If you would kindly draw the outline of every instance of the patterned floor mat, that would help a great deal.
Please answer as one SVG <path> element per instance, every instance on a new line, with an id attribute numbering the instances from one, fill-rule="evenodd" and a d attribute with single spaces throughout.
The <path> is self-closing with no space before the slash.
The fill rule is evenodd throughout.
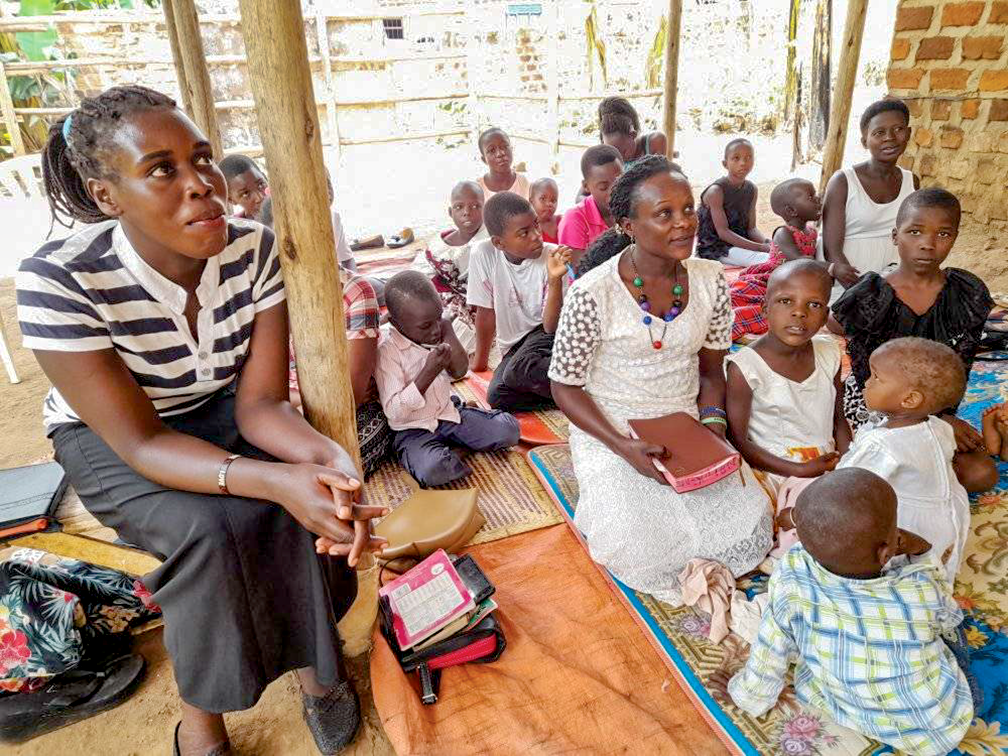
<path id="1" fill-rule="evenodd" d="M 520 451 L 506 450 L 501 452 L 473 454 L 465 459 L 474 472 L 469 477 L 443 487 L 447 489 L 461 489 L 474 488 L 479 491 L 477 503 L 487 522 L 473 539 L 470 544 L 484 543 L 563 522 L 563 518 Z M 416 482 L 396 461 L 388 461 L 366 482 L 365 487 L 370 502 L 395 508 L 416 489 Z"/>
<path id="2" fill-rule="evenodd" d="M 528 412 L 518 412 L 514 413 L 521 427 L 521 440 L 531 446 L 560 443 L 569 439 L 569 422 L 560 410 L 554 408 Z M 475 401 L 484 408 L 489 408 L 487 393 L 492 372 L 487 371 L 480 373 L 471 373 L 463 380 L 455 384 L 456 391 L 467 401 Z"/>
<path id="3" fill-rule="evenodd" d="M 745 663 L 749 647 L 733 633 L 719 646 L 708 641 L 709 616 L 690 608 L 675 608 L 630 589 L 607 574 L 612 586 L 701 713 L 731 749 L 740 754 L 787 754 L 791 756 L 875 756 L 895 751 L 830 722 L 815 713 L 801 709 L 791 693 L 784 693 L 777 707 L 762 718 L 752 718 L 733 707 L 721 708 L 704 688 L 704 680 L 717 669 L 737 670 Z M 966 554 L 956 586 L 956 598 L 966 612 L 972 668 L 984 691 L 984 702 L 957 753 L 966 756 L 991 756 L 1008 753 L 1008 465 L 1000 464 L 1000 483 L 994 491 L 971 498 L 972 519 Z M 534 448 L 527 453 L 531 465 L 572 526 L 578 492 L 568 445 L 563 444 Z M 1002 384 L 1008 384 L 1008 364 L 976 363 L 960 414 L 978 426 L 983 408 L 1002 399 Z M 739 582 L 750 593 L 763 591 L 764 578 Z"/>

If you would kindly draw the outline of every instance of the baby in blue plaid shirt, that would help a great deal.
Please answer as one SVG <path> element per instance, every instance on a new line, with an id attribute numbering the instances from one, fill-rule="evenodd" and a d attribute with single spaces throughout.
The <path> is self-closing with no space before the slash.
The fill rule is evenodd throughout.
<path id="1" fill-rule="evenodd" d="M 958 746 L 973 717 L 973 703 L 967 680 L 941 635 L 958 627 L 963 616 L 953 597 L 945 571 L 933 560 L 910 564 L 900 555 L 902 537 L 896 526 L 897 499 L 891 486 L 872 472 L 850 467 L 821 476 L 800 495 L 794 514 L 800 541 L 785 554 L 769 582 L 769 602 L 745 667 L 730 679 L 724 670 L 711 675 L 707 686 L 721 703 L 730 701 L 754 717 L 771 710 L 784 688 L 790 663 L 794 662 L 794 689 L 799 702 L 844 726 L 915 756 L 944 755 Z"/>

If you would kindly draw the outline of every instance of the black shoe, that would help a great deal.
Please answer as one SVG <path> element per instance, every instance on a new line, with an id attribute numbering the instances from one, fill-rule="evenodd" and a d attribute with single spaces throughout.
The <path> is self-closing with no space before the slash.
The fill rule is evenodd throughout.
<path id="1" fill-rule="evenodd" d="M 110 660 L 99 669 L 84 669 L 79 667 L 54 678 L 42 689 L 33 693 L 18 693 L 0 698 L 0 741 L 11 743 L 24 741 L 85 719 L 123 703 L 136 689 L 144 677 L 145 661 L 141 655 L 126 655 Z"/>
<path id="2" fill-rule="evenodd" d="M 360 725 L 360 709 L 358 697 L 349 680 L 342 680 L 321 697 L 315 697 L 302 693 L 305 720 L 321 754 L 331 756 L 338 753 L 352 742 Z"/>

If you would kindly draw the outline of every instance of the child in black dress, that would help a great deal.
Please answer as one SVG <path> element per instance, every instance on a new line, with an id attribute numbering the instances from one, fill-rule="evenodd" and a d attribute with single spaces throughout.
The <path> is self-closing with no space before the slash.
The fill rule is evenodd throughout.
<path id="1" fill-rule="evenodd" d="M 985 284 L 970 272 L 955 268 L 941 268 L 957 237 L 961 211 L 957 197 L 942 188 L 916 190 L 901 205 L 892 234 L 899 256 L 898 266 L 882 275 L 869 272 L 843 294 L 831 309 L 846 333 L 853 372 L 845 382 L 844 413 L 856 432 L 863 424 L 877 422 L 864 403 L 863 388 L 870 374 L 869 359 L 872 352 L 888 340 L 913 335 L 943 343 L 954 349 L 962 359 L 968 376 L 993 301 Z M 966 421 L 956 417 L 957 407 L 947 407 L 939 415 L 953 427 L 958 449 L 955 462 L 957 475 L 967 491 L 987 491 L 997 480 L 996 466 L 986 452 L 981 434 Z"/>
<path id="2" fill-rule="evenodd" d="M 730 141 L 726 147 L 723 163 L 728 174 L 714 182 L 701 195 L 701 204 L 697 211 L 698 225 L 696 248 L 697 257 L 718 260 L 727 265 L 748 267 L 766 262 L 769 258 L 770 242 L 756 227 L 756 204 L 758 193 L 756 186 L 746 178 L 754 167 L 754 148 L 749 141 L 741 138 Z"/>

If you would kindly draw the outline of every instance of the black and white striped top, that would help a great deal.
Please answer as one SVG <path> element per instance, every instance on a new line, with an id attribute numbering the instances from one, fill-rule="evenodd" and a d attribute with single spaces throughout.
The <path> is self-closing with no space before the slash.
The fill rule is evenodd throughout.
<path id="1" fill-rule="evenodd" d="M 16 278 L 18 317 L 26 349 L 87 352 L 114 348 L 161 416 L 182 414 L 197 407 L 236 378 L 247 355 L 255 314 L 281 303 L 286 295 L 272 231 L 256 223 L 232 219 L 229 223 L 228 244 L 220 254 L 208 260 L 196 293 L 201 307 L 197 323 L 198 339 L 194 341 L 184 314 L 187 296 L 185 290 L 153 269 L 136 252 L 115 220 L 96 224 L 67 239 L 48 243 L 21 264 Z M 43 404 L 47 434 L 60 425 L 80 420 L 54 387 Z"/>

